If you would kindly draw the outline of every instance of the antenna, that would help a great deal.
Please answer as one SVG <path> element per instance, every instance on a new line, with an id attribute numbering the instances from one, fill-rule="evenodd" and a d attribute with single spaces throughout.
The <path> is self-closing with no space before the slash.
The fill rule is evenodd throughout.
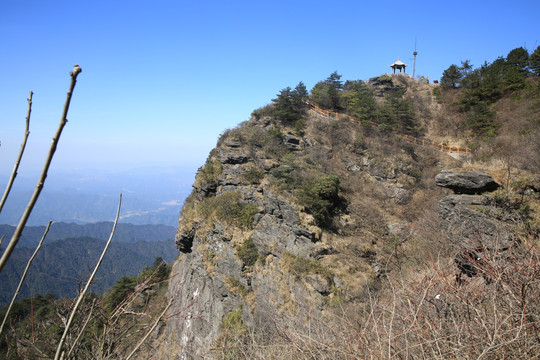
<path id="1" fill-rule="evenodd" d="M 413 54 L 414 58 L 413 67 L 413 71 L 412 76 L 414 80 L 415 77 L 415 68 L 416 58 L 417 54 L 418 54 L 416 50 L 417 46 L 417 41 L 415 37 L 415 48 Z"/>

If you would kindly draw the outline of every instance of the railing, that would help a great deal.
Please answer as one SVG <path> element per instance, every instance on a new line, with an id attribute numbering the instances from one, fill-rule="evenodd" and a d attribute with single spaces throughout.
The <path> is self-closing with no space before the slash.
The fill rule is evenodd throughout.
<path id="1" fill-rule="evenodd" d="M 437 150 L 444 152 L 454 153 L 468 155 L 472 154 L 471 149 L 466 147 L 450 146 L 445 145 L 441 143 L 437 143 L 431 140 L 423 138 L 419 138 L 411 136 L 412 135 L 397 133 L 401 136 L 410 142 L 421 146 L 430 147 Z M 335 112 L 328 110 L 323 109 L 312 103 L 308 103 L 311 110 L 325 117 L 338 120 L 341 118 L 345 118 L 351 120 L 356 120 L 354 118 L 348 115 Z M 373 126 L 381 125 L 371 121 L 367 121 Z"/>

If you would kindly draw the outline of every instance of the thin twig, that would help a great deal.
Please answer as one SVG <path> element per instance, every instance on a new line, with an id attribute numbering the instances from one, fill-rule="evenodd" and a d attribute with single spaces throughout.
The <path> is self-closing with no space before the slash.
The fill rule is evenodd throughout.
<path id="1" fill-rule="evenodd" d="M 111 242 L 115 232 L 116 227 L 118 222 L 122 199 L 122 195 L 120 194 L 119 202 L 116 216 L 110 236 L 96 265 L 85 286 L 81 293 L 80 293 L 74 306 L 72 310 L 61 339 L 58 345 L 54 359 L 57 360 L 60 358 L 61 353 L 66 337 L 78 308 L 84 297 L 93 280 L 93 279 L 99 268 Z"/>
<path id="2" fill-rule="evenodd" d="M 173 300 L 171 299 L 170 299 L 167 306 L 156 320 L 153 325 L 143 338 L 139 342 L 132 351 L 126 358 L 126 360 L 129 360 L 135 353 L 146 340 L 154 330 L 157 326 L 159 322 L 172 304 Z"/>
<path id="3" fill-rule="evenodd" d="M 94 299 L 92 303 L 92 305 L 88 315 L 81 329 L 80 330 L 78 335 L 74 341 L 71 348 L 68 353 L 66 357 L 67 358 L 69 359 L 71 355 L 74 350 L 77 343 L 84 332 L 93 313 L 94 308 L 96 303 L 96 299 Z M 63 357 L 64 354 L 63 352 L 61 359 L 65 358 Z"/>
<path id="4" fill-rule="evenodd" d="M 19 240 L 23 230 L 35 204 L 36 203 L 43 188 L 46 177 L 60 138 L 63 129 L 67 121 L 67 115 L 74 87 L 76 83 L 76 79 L 81 70 L 82 69 L 77 64 L 70 73 L 71 81 L 59 126 L 53 139 L 41 174 L 32 196 L 16 228 L 9 244 L 0 259 L 0 273 L 7 262 Z"/>
<path id="5" fill-rule="evenodd" d="M 49 221 L 44 233 L 35 250 L 33 254 L 28 261 L 17 288 L 10 303 L 2 323 L 0 327 L 0 335 L 2 334 L 4 326 L 6 322 L 12 307 L 18 295 L 26 277 L 28 271 L 35 257 L 40 249 L 45 238 L 53 221 Z"/>
<path id="6" fill-rule="evenodd" d="M 25 132 L 21 146 L 21 148 L 16 161 L 12 172 L 4 193 L 2 198 L 0 201 L 0 212 L 1 212 L 10 192 L 15 179 L 18 174 L 17 172 L 24 152 L 28 137 L 30 133 L 29 128 L 30 119 L 32 103 L 33 92 L 31 90 L 28 99 L 27 98 L 28 104 L 28 109 L 27 113 L 26 122 Z"/>

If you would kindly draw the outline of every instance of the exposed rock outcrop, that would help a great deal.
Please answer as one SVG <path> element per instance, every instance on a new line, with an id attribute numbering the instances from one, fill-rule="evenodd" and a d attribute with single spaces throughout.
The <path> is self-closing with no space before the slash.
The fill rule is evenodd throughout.
<path id="1" fill-rule="evenodd" d="M 485 192 L 494 191 L 501 186 L 494 180 L 492 176 L 486 173 L 473 171 L 458 171 L 446 170 L 438 174 L 435 179 L 437 185 L 443 187 L 448 188 L 459 194 L 479 194 Z"/>
<path id="2" fill-rule="evenodd" d="M 455 247 L 447 257 L 455 259 L 456 268 L 468 276 L 482 275 L 478 263 L 483 251 L 501 252 L 513 246 L 516 239 L 513 225 L 517 218 L 489 194 L 500 185 L 487 173 L 467 171 L 443 171 L 436 175 L 443 167 L 460 167 L 462 163 L 432 149 L 405 147 L 397 138 L 345 118 L 339 120 L 317 116 L 310 117 L 301 132 L 292 124 L 262 115 L 269 109 L 261 109 L 260 114 L 238 128 L 227 131 L 198 173 L 193 191 L 183 208 L 175 241 L 181 255 L 173 266 L 168 295 L 173 301 L 160 347 L 167 348 L 168 360 L 209 358 L 213 348 L 220 348 L 225 340 L 235 336 L 226 325 L 233 317 L 238 331 L 249 329 L 260 339 L 280 338 L 278 321 L 286 321 L 286 328 L 304 336 L 341 309 L 362 307 L 385 282 L 385 276 L 402 270 L 404 253 L 424 246 L 432 239 L 448 239 Z M 383 76 L 368 82 L 379 95 L 405 88 L 405 82 L 396 77 Z M 423 233 L 416 224 L 434 225 Z M 415 96 L 433 96 L 420 88 Z M 454 194 L 437 187 L 453 190 Z"/>
<path id="3" fill-rule="evenodd" d="M 505 251 L 514 245 L 516 240 L 515 217 L 508 209 L 497 206 L 496 202 L 489 196 L 481 194 L 498 189 L 500 185 L 489 175 L 485 173 L 468 171 L 466 172 L 444 171 L 436 176 L 436 185 L 454 190 L 456 194 L 447 196 L 440 200 L 438 206 L 439 217 L 443 220 L 442 224 L 452 243 L 456 246 L 458 251 L 454 260 L 459 272 L 456 278 L 461 282 L 461 274 L 472 277 L 482 274 L 489 283 L 490 279 L 484 275 L 483 252 L 500 253 Z M 481 195 L 470 195 L 475 193 Z"/>

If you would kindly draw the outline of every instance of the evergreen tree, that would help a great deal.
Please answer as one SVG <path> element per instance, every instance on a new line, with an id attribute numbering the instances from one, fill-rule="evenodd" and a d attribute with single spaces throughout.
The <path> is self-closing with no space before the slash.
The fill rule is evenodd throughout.
<path id="1" fill-rule="evenodd" d="M 531 55 L 529 61 L 530 68 L 532 72 L 535 76 L 540 76 L 540 47 L 539 45 Z"/>
<path id="2" fill-rule="evenodd" d="M 517 71 L 525 76 L 528 72 L 529 60 L 529 55 L 527 50 L 522 47 L 520 47 L 510 51 L 506 59 L 506 63 L 507 67 L 513 68 L 517 70 Z"/>
<path id="3" fill-rule="evenodd" d="M 519 47 L 509 52 L 506 59 L 505 69 L 503 78 L 504 88 L 511 91 L 523 88 L 525 87 L 525 79 L 529 73 L 528 69 L 529 63 L 529 55 L 527 51 L 523 47 Z"/>
<path id="4" fill-rule="evenodd" d="M 273 116 L 285 124 L 293 124 L 305 117 L 307 109 L 306 99 L 308 95 L 307 90 L 304 84 L 301 81 L 293 90 L 289 87 L 282 89 L 275 99 L 271 100 L 274 102 Z"/>
<path id="5" fill-rule="evenodd" d="M 470 62 L 470 60 L 466 60 L 461 62 L 461 67 L 459 68 L 461 76 L 461 86 L 467 87 L 469 85 L 469 81 L 471 80 L 470 76 L 473 72 L 473 66 Z"/>
<path id="6" fill-rule="evenodd" d="M 346 82 L 343 88 L 342 97 L 348 112 L 361 120 L 367 120 L 373 118 L 376 110 L 376 103 L 374 93 L 362 80 L 357 80 L 355 81 L 346 81 Z"/>
<path id="7" fill-rule="evenodd" d="M 453 64 L 449 66 L 449 68 L 444 71 L 441 80 L 441 85 L 452 88 L 457 88 L 459 85 L 462 79 L 462 73 L 457 65 Z"/>
<path id="8" fill-rule="evenodd" d="M 326 80 L 318 82 L 311 91 L 311 99 L 319 106 L 323 108 L 336 111 L 340 111 L 344 109 L 341 103 L 341 91 L 343 87 L 341 80 L 341 76 L 337 72 L 333 72 Z"/>

